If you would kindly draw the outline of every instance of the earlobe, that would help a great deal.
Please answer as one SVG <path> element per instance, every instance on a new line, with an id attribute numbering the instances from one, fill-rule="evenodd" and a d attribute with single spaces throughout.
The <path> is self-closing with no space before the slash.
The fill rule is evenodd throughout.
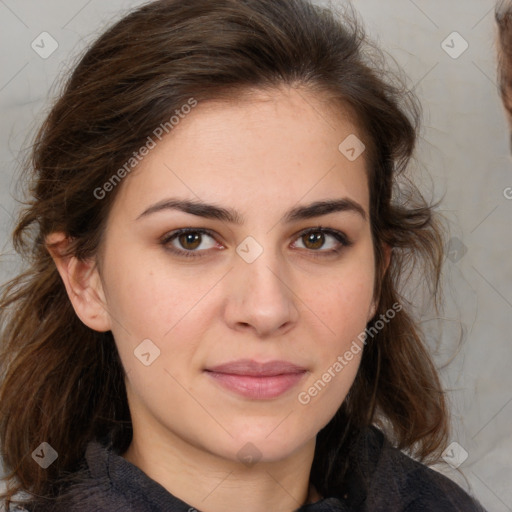
<path id="1" fill-rule="evenodd" d="M 389 266 L 391 258 L 392 248 L 389 244 L 385 243 L 383 243 L 384 259 L 385 263 L 384 268 L 384 275 L 387 270 Z"/>
<path id="2" fill-rule="evenodd" d="M 370 322 L 371 318 L 372 319 L 376 312 L 377 306 L 375 302 L 372 302 L 372 304 L 367 318 L 367 322 L 366 323 Z"/>
<path id="3" fill-rule="evenodd" d="M 69 244 L 70 240 L 64 233 L 52 233 L 46 239 L 46 246 L 55 264 L 63 282 L 70 300 L 77 315 L 84 324 L 96 331 L 104 332 L 111 329 L 110 316 L 107 309 L 104 291 L 97 267 L 92 260 L 83 261 L 72 255 L 65 255 L 65 250 Z"/>

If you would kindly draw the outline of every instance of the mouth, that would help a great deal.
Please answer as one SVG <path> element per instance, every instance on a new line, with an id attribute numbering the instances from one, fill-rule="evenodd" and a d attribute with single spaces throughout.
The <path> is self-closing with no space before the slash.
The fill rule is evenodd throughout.
<path id="1" fill-rule="evenodd" d="M 273 361 L 262 363 L 246 359 L 231 362 L 204 369 L 205 373 L 224 389 L 246 398 L 257 399 L 269 399 L 276 398 L 285 393 L 298 384 L 308 372 L 306 368 L 286 361 Z"/>

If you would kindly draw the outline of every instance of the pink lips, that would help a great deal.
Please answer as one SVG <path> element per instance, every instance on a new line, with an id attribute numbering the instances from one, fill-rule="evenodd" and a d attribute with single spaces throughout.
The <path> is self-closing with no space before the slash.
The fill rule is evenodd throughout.
<path id="1" fill-rule="evenodd" d="M 273 361 L 262 363 L 247 359 L 243 359 L 205 369 L 206 373 L 225 388 L 247 398 L 260 399 L 274 398 L 284 393 L 297 384 L 308 371 L 304 368 L 286 361 Z"/>

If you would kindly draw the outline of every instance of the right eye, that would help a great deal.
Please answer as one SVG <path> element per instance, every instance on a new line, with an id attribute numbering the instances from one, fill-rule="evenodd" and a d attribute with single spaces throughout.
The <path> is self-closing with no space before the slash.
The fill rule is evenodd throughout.
<path id="1" fill-rule="evenodd" d="M 195 250 L 201 245 L 203 236 L 205 235 L 211 238 L 214 238 L 210 231 L 203 228 L 183 228 L 164 235 L 160 242 L 167 250 L 179 256 L 192 257 L 199 257 L 203 255 L 195 253 L 207 252 L 205 251 L 215 246 L 215 244 L 211 245 L 203 250 Z M 178 248 L 172 243 L 176 241 L 180 244 L 182 248 Z"/>

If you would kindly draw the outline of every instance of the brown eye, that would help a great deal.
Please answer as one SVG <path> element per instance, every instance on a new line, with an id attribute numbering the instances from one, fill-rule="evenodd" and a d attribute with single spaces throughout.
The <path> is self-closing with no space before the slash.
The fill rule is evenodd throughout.
<path id="1" fill-rule="evenodd" d="M 213 234 L 208 230 L 201 228 L 184 228 L 172 232 L 162 237 L 160 241 L 167 251 L 179 256 L 192 257 L 201 257 L 209 254 L 208 249 L 216 247 L 216 240 Z M 302 248 L 309 252 L 314 257 L 326 257 L 333 256 L 340 253 L 343 248 L 351 246 L 352 243 L 345 234 L 336 230 L 324 228 L 320 226 L 303 231 L 298 238 L 303 246 Z M 209 246 L 199 248 L 209 237 L 212 241 Z M 329 246 L 328 244 L 329 237 L 333 241 Z"/>
<path id="2" fill-rule="evenodd" d="M 322 226 L 306 230 L 299 235 L 299 239 L 304 247 L 314 255 L 319 257 L 324 256 L 328 257 L 339 253 L 344 247 L 348 247 L 352 245 L 352 243 L 345 234 L 336 230 L 324 228 Z M 326 241 L 330 238 L 335 241 L 326 246 Z"/>
<path id="3" fill-rule="evenodd" d="M 308 249 L 318 249 L 322 247 L 325 242 L 325 233 L 318 231 L 317 232 L 313 232 L 302 236 L 305 244 Z"/>
<path id="4" fill-rule="evenodd" d="M 179 235 L 177 239 L 182 247 L 189 250 L 193 250 L 197 248 L 200 244 L 201 240 L 201 235 L 196 233 L 187 233 Z"/>
<path id="5" fill-rule="evenodd" d="M 216 245 L 216 241 L 213 235 L 208 230 L 201 228 L 184 228 L 170 233 L 161 238 L 160 243 L 169 251 L 180 256 L 193 257 L 200 257 L 210 249 Z M 199 249 L 209 237 L 213 241 L 208 245 Z"/>

